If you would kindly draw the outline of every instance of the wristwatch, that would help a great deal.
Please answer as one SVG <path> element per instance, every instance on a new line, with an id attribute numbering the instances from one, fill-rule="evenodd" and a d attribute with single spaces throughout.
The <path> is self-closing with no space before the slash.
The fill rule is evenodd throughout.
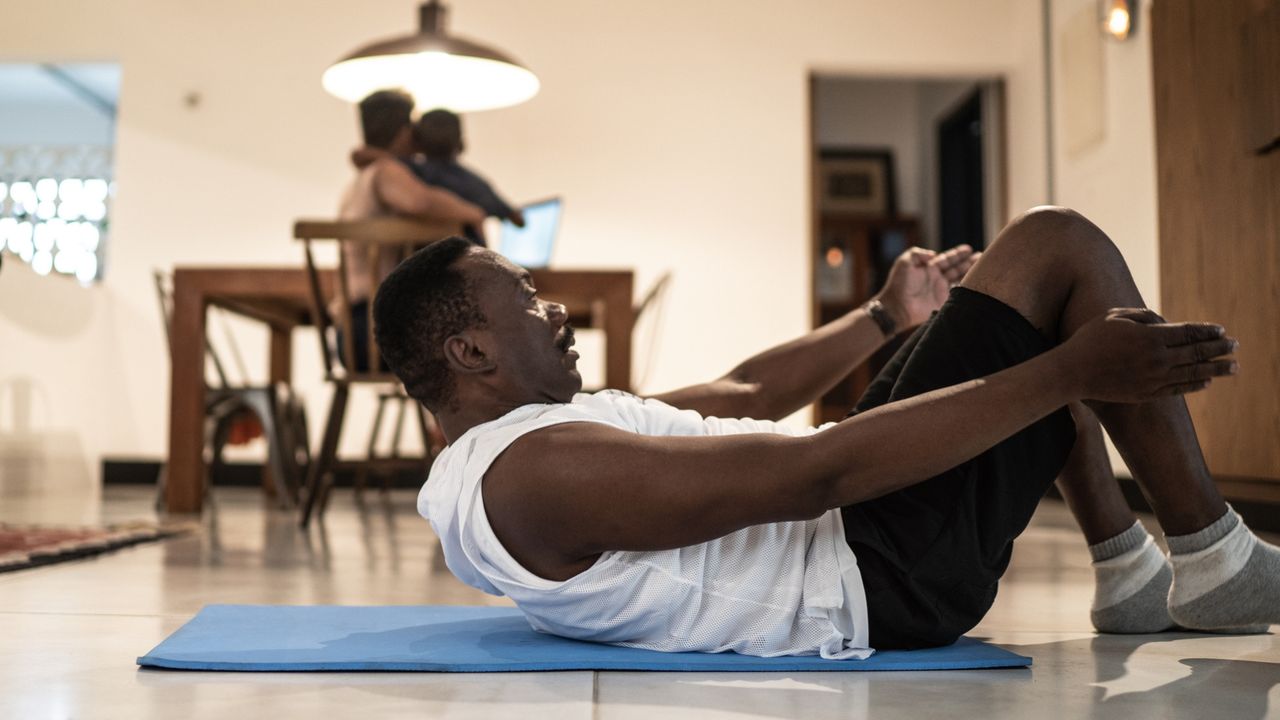
<path id="1" fill-rule="evenodd" d="M 871 318 L 878 326 L 886 338 L 891 338 L 895 336 L 897 328 L 895 320 L 891 316 L 880 300 L 876 299 L 872 299 L 863 304 L 860 308 L 866 311 Z"/>

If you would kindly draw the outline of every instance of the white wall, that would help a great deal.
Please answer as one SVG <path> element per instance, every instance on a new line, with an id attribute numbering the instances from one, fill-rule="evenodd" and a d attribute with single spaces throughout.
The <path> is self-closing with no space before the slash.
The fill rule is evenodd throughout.
<path id="1" fill-rule="evenodd" d="M 863 147 L 888 147 L 893 154 L 898 212 L 907 215 L 920 215 L 922 208 L 922 191 L 927 175 L 919 141 L 920 107 L 917 81 L 905 79 L 885 80 L 825 77 L 815 82 L 815 140 L 818 148 L 858 146 Z"/>
<path id="2" fill-rule="evenodd" d="M 1084 93 L 1076 99 L 1066 89 L 1063 47 L 1070 45 L 1064 36 L 1074 22 L 1082 22 L 1097 11 L 1094 0 L 1052 0 L 1051 13 L 1054 50 L 1052 56 L 1055 122 L 1054 162 L 1055 202 L 1079 210 L 1106 231 L 1124 255 L 1137 286 L 1148 306 L 1159 311 L 1160 302 L 1157 192 L 1150 24 L 1150 0 L 1143 1 L 1137 34 L 1124 43 L 1103 37 L 1099 45 L 1103 70 L 1095 79 L 1101 93 Z M 1067 113 L 1083 104 L 1090 105 L 1082 111 L 1100 114 L 1102 133 L 1096 144 L 1073 151 L 1067 139 Z M 1113 467 L 1122 474 L 1130 472 L 1114 448 L 1108 443 Z M 1095 107 L 1089 97 L 1101 97 L 1101 105 Z"/>
<path id="3" fill-rule="evenodd" d="M 469 160 L 517 200 L 559 192 L 567 198 L 558 259 L 564 266 L 634 266 L 642 290 L 667 268 L 676 273 L 648 391 L 669 388 L 718 375 L 750 353 L 805 330 L 808 317 L 807 79 L 809 74 L 1004 75 L 1009 82 L 1010 208 L 1044 201 L 1044 163 L 1038 9 L 1023 0 L 935 0 L 907 4 L 860 0 L 604 3 L 587 0 L 469 0 L 454 7 L 454 28 L 513 52 L 540 75 L 544 90 L 525 106 L 468 117 Z M 365 41 L 411 28 L 417 4 L 410 0 L 373 3 L 303 1 L 191 3 L 156 0 L 46 0 L 40 3 L 0 0 L 0 15 L 18 18 L 23 32 L 6 34 L 0 60 L 110 60 L 122 63 L 113 241 L 106 282 L 83 292 L 54 278 L 33 278 L 9 262 L 0 278 L 0 384 L 27 383 L 42 401 L 31 432 L 74 439 L 50 454 L 72 453 L 91 475 L 101 454 L 162 456 L 166 447 L 168 368 L 148 275 L 152 267 L 196 263 L 260 265 L 301 261 L 288 233 L 294 217 L 329 215 L 348 172 L 344 159 L 357 134 L 353 109 L 323 94 L 318 77 L 327 64 Z M 327 397 L 310 343 L 299 340 L 295 367 L 317 426 Z M 48 332 L 54 300 L 80 305 L 86 320 L 68 331 Z"/>
<path id="4" fill-rule="evenodd" d="M 1057 203 L 1078 209 L 1107 232 L 1123 253 L 1133 273 L 1134 280 L 1149 306 L 1159 310 L 1159 285 L 1156 166 L 1149 0 L 1143 2 L 1138 34 L 1124 43 L 1102 38 L 1101 113 L 1103 133 L 1097 144 L 1073 153 L 1064 138 L 1067 112 L 1076 100 L 1065 92 L 1062 33 L 1082 14 L 1096 14 L 1097 3 L 1092 0 L 1053 0 L 1051 17 L 1054 35 L 1053 74 L 1055 117 L 1054 172 Z"/>
<path id="5" fill-rule="evenodd" d="M 941 118 L 955 109 L 959 102 L 969 95 L 976 87 L 977 82 L 953 81 L 930 81 L 921 83 L 917 89 L 918 123 L 916 135 L 920 149 L 919 155 L 921 182 L 921 219 L 923 235 L 931 246 L 937 247 L 939 242 L 938 206 L 940 201 L 938 167 L 938 139 L 937 126 Z M 987 218 L 987 224 L 1002 225 L 1004 218 Z"/>
<path id="6" fill-rule="evenodd" d="M 1044 70 L 1044 50 L 1041 3 L 1024 1 L 1014 3 L 1007 13 L 997 18 L 1006 28 L 1008 49 L 1016 59 L 1017 69 L 1004 74 L 1007 115 L 1005 119 L 1007 182 L 1007 211 L 1012 216 L 1027 208 L 1043 203 L 1047 199 L 1046 124 Z"/>

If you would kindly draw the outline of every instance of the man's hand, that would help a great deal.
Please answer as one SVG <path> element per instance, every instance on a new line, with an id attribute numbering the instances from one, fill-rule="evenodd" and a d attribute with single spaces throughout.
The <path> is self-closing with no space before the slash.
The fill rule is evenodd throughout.
<path id="1" fill-rule="evenodd" d="M 961 245 L 941 253 L 921 248 L 911 248 L 898 257 L 891 268 L 884 287 L 877 297 L 896 322 L 899 331 L 914 327 L 926 321 L 945 301 L 952 285 L 959 282 L 981 256 L 968 245 Z"/>
<path id="2" fill-rule="evenodd" d="M 394 159 L 394 155 L 388 151 L 380 148 L 369 146 L 362 146 L 352 150 L 350 157 L 352 164 L 358 169 L 362 169 L 382 159 Z"/>
<path id="3" fill-rule="evenodd" d="M 1068 362 L 1068 377 L 1078 381 L 1082 399 L 1127 403 L 1142 403 L 1162 396 L 1179 395 L 1207 388 L 1214 377 L 1233 375 L 1237 372 L 1237 363 L 1227 357 L 1239 346 L 1237 340 L 1226 336 L 1223 327 L 1208 323 L 1186 323 L 1168 324 L 1156 313 L 1145 309 L 1119 308 L 1085 324 L 1062 346 Z"/>

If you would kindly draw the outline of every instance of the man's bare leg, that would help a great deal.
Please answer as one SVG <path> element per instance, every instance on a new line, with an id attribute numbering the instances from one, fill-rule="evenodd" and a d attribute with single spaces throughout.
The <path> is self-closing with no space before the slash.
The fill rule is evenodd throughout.
<path id="1" fill-rule="evenodd" d="M 1175 581 L 1169 600 L 1175 621 L 1199 628 L 1226 628 L 1280 622 L 1280 549 L 1258 542 L 1228 509 L 1209 476 L 1184 400 L 1175 396 L 1137 405 L 1094 403 L 1091 407 L 1107 429 L 1150 502 L 1174 551 Z M 1102 231 L 1078 214 L 1062 208 L 1037 208 L 1018 218 L 1006 228 L 962 282 L 964 286 L 996 298 L 1019 311 L 1055 343 L 1066 339 L 1085 323 L 1112 308 L 1145 306 L 1120 253 Z M 1218 560 L 1214 566 L 1185 564 L 1180 574 L 1178 556 L 1225 544 L 1230 545 L 1231 557 Z M 1113 502 L 1108 495 L 1095 496 L 1093 503 L 1082 503 L 1084 493 L 1077 493 L 1076 508 L 1097 510 L 1086 514 L 1090 523 L 1107 515 Z M 1246 587 L 1233 587 L 1247 580 Z"/>
<path id="2" fill-rule="evenodd" d="M 1055 343 L 1067 339 L 1082 325 L 1116 307 L 1146 307 L 1122 257 L 1105 233 L 1075 212 L 1059 208 L 1038 208 L 1011 222 L 961 284 L 1001 300 L 1023 314 Z M 1165 532 L 1174 535 L 1197 531 L 1222 516 L 1227 507 L 1210 478 L 1183 398 L 1176 396 L 1138 405 L 1097 404 L 1093 408 L 1145 492 Z"/>
<path id="3" fill-rule="evenodd" d="M 1095 573 L 1095 591 L 1090 616 L 1097 631 L 1111 633 L 1151 633 L 1164 631 L 1174 626 L 1167 607 L 1167 595 L 1172 582 L 1171 566 L 1145 528 L 1134 516 L 1116 482 L 1099 422 L 1092 412 L 1081 403 L 1073 403 L 1070 408 L 1076 427 L 1076 442 L 1056 483 L 1087 539 Z"/>
<path id="4" fill-rule="evenodd" d="M 1073 403 L 1070 408 L 1076 427 L 1076 442 L 1060 474 L 1056 484 L 1090 545 L 1097 545 L 1124 532 L 1133 526 L 1136 520 L 1116 482 L 1098 420 L 1088 408 L 1081 404 Z"/>

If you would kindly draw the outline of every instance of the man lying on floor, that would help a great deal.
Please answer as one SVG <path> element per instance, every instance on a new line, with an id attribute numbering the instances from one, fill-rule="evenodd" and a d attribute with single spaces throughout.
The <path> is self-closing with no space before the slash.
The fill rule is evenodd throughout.
<path id="1" fill-rule="evenodd" d="M 419 502 L 442 541 L 447 566 L 471 587 L 511 597 L 536 629 L 569 637 L 659 650 L 865 658 L 875 649 L 948 645 L 980 621 L 991 606 L 1016 539 L 1055 478 L 1092 547 L 1098 581 L 1092 621 L 1108 632 L 1154 632 L 1178 626 L 1227 632 L 1260 631 L 1280 620 L 1280 550 L 1258 540 L 1221 499 L 1209 477 L 1181 394 L 1205 388 L 1213 378 L 1235 373 L 1234 341 L 1210 323 L 1168 324 L 1146 309 L 1141 299 L 1118 250 L 1100 230 L 1073 211 L 1040 207 L 1015 220 L 976 264 L 966 248 L 937 255 L 914 249 L 898 259 L 878 300 L 792 342 L 753 357 L 719 380 L 647 399 L 616 391 L 583 394 L 564 307 L 539 299 L 526 271 L 459 238 L 429 246 L 400 265 L 383 284 L 375 302 L 376 341 L 409 393 L 434 412 L 451 444 L 436 460 Z M 895 333 L 921 324 L 842 423 L 798 431 L 772 422 L 812 403 Z M 1101 438 L 1100 419 L 1149 497 L 1173 553 L 1166 559 L 1126 506 L 1115 484 Z"/>

